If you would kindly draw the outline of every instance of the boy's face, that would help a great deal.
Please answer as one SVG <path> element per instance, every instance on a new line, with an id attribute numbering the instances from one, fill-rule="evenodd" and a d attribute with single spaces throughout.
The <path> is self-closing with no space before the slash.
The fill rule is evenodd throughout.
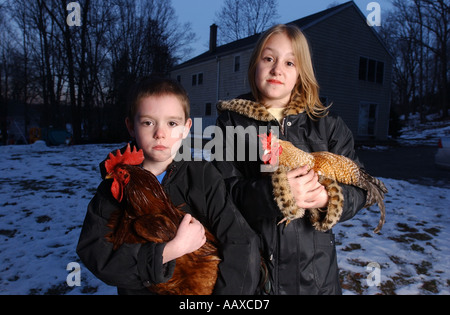
<path id="1" fill-rule="evenodd" d="M 281 33 L 272 35 L 267 42 L 261 54 L 261 58 L 257 63 L 255 79 L 257 87 L 265 104 L 274 107 L 284 107 L 289 101 L 293 90 L 299 76 L 291 42 L 286 34 Z"/>
<path id="2" fill-rule="evenodd" d="M 146 162 L 167 163 L 167 167 L 171 163 L 181 145 L 182 140 L 186 138 L 189 132 L 192 123 L 191 119 L 186 119 L 182 104 L 176 96 L 172 95 L 163 95 L 161 96 L 150 96 L 142 99 L 139 104 L 133 123 L 127 118 L 126 122 L 130 135 L 135 138 L 138 145 L 144 152 Z"/>

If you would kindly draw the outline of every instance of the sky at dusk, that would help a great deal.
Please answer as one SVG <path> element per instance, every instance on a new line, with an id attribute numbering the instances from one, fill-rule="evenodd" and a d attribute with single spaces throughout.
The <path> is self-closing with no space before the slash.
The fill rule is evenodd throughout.
<path id="1" fill-rule="evenodd" d="M 190 57 L 194 57 L 208 50 L 209 44 L 209 26 L 214 23 L 216 15 L 223 5 L 224 0 L 171 0 L 178 17 L 178 21 L 182 24 L 190 22 L 192 26 L 192 30 L 197 36 L 197 40 L 192 44 L 193 52 Z M 287 23 L 301 18 L 324 10 L 328 8 L 330 4 L 341 4 L 347 2 L 347 0 L 342 0 L 338 1 L 334 0 L 278 0 L 279 6 L 278 11 L 279 18 L 276 22 L 281 23 Z M 384 14 L 392 8 L 391 0 L 356 0 L 355 3 L 366 17 L 371 12 L 367 10 L 367 5 L 372 2 L 379 2 L 381 10 L 381 23 L 383 23 Z"/>

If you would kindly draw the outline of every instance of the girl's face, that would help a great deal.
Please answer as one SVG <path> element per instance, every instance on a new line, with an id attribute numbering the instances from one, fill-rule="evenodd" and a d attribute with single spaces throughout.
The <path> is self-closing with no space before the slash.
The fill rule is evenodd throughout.
<path id="1" fill-rule="evenodd" d="M 186 138 L 189 132 L 192 123 L 191 119 L 186 119 L 182 104 L 176 96 L 172 95 L 163 95 L 161 96 L 150 96 L 142 99 L 139 104 L 138 109 L 132 124 L 127 118 L 126 123 L 131 136 L 135 138 L 138 145 L 144 152 L 145 157 L 144 168 L 152 171 L 154 166 L 158 165 L 158 169 L 164 170 L 173 160 L 177 152 L 181 145 L 182 140 Z"/>
<path id="2" fill-rule="evenodd" d="M 291 41 L 285 33 L 278 33 L 271 36 L 262 50 L 261 59 L 257 62 L 255 78 L 257 87 L 262 99 L 261 100 L 264 104 L 270 107 L 285 107 L 288 103 L 290 99 L 292 91 L 296 85 L 299 74 L 296 63 L 296 59 L 293 50 Z"/>

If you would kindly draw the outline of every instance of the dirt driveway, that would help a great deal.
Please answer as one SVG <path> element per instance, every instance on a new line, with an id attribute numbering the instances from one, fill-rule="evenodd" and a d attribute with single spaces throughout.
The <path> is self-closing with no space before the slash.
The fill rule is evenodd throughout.
<path id="1" fill-rule="evenodd" d="M 371 174 L 378 177 L 398 179 L 406 180 L 413 183 L 431 186 L 450 188 L 450 171 L 437 168 L 434 164 L 434 158 L 437 148 L 428 146 L 417 146 L 413 147 L 387 147 L 383 150 L 365 149 L 357 149 L 357 153 L 360 160 L 365 166 L 367 171 Z"/>

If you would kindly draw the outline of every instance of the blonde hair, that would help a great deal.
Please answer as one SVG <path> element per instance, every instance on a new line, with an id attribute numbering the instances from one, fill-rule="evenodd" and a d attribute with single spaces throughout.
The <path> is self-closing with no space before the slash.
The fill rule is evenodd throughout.
<path id="1" fill-rule="evenodd" d="M 319 86 L 314 73 L 310 49 L 307 39 L 298 27 L 291 25 L 278 24 L 267 30 L 259 39 L 253 51 L 250 61 L 248 73 L 248 77 L 253 95 L 257 101 L 261 101 L 261 96 L 256 84 L 256 73 L 257 63 L 260 61 L 262 52 L 268 40 L 275 34 L 286 34 L 291 41 L 296 61 L 297 69 L 299 73 L 299 77 L 291 95 L 290 104 L 294 104 L 305 109 L 309 117 L 313 118 L 318 118 L 326 116 L 328 107 L 325 107 L 321 102 L 319 96 Z"/>

